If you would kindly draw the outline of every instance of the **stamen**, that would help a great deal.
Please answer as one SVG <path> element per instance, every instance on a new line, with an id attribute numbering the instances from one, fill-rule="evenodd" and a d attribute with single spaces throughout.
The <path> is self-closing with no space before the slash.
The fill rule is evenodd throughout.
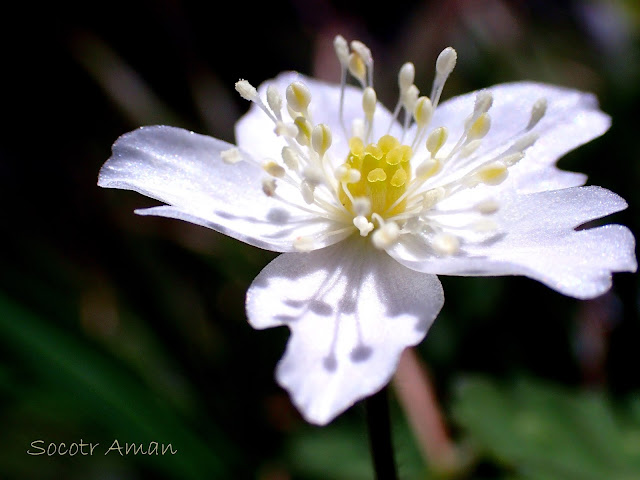
<path id="1" fill-rule="evenodd" d="M 537 100 L 532 107 L 531 115 L 530 120 L 526 128 L 527 131 L 535 127 L 545 114 L 547 109 L 547 99 L 543 97 Z"/>
<path id="2" fill-rule="evenodd" d="M 291 147 L 285 146 L 282 150 L 282 157 L 284 162 L 287 167 L 293 171 L 298 171 L 300 162 L 299 161 L 299 156 Z"/>
<path id="3" fill-rule="evenodd" d="M 349 50 L 347 42 L 342 36 L 339 35 L 334 38 L 334 49 L 338 58 L 341 67 L 340 82 L 339 118 L 340 122 L 345 138 L 348 137 L 347 130 L 344 121 L 344 98 L 347 76 L 347 71 L 349 59 Z"/>
<path id="4" fill-rule="evenodd" d="M 274 195 L 276 188 L 276 183 L 275 178 L 271 177 L 265 177 L 262 181 L 262 189 L 265 194 L 270 197 Z"/>
<path id="5" fill-rule="evenodd" d="M 436 72 L 430 97 L 431 97 L 434 108 L 438 105 L 446 80 L 455 67 L 457 59 L 457 52 L 451 47 L 447 47 L 441 52 L 436 61 Z"/>
<path id="6" fill-rule="evenodd" d="M 490 215 L 496 213 L 499 209 L 499 204 L 496 200 L 488 199 L 483 201 L 476 204 L 475 209 L 479 212 L 484 215 Z"/>
<path id="7" fill-rule="evenodd" d="M 220 153 L 221 158 L 224 163 L 231 165 L 235 164 L 242 161 L 242 156 L 238 148 L 233 147 Z"/>
<path id="8" fill-rule="evenodd" d="M 356 78 L 360 83 L 363 88 L 366 86 L 366 65 L 362 58 L 363 57 L 354 52 L 349 55 L 348 69 L 352 76 Z"/>
<path id="9" fill-rule="evenodd" d="M 321 158 L 322 158 L 331 145 L 332 141 L 332 137 L 330 129 L 326 124 L 319 124 L 314 127 L 312 131 L 311 138 L 311 143 L 313 150 L 319 154 Z"/>
<path id="10" fill-rule="evenodd" d="M 483 113 L 488 112 L 491 107 L 493 103 L 493 94 L 488 90 L 482 90 L 477 93 L 474 106 L 474 110 L 473 117 L 475 118 L 479 116 Z"/>
<path id="11" fill-rule="evenodd" d="M 286 97 L 288 105 L 291 109 L 298 113 L 307 114 L 307 109 L 311 100 L 311 94 L 307 86 L 301 82 L 297 81 L 289 85 L 286 90 Z"/>
<path id="12" fill-rule="evenodd" d="M 490 185 L 497 185 L 503 182 L 508 177 L 508 170 L 506 165 L 498 160 L 487 165 L 482 166 L 473 176 L 474 178 L 483 183 Z"/>
<path id="13" fill-rule="evenodd" d="M 444 198 L 445 194 L 445 190 L 440 187 L 436 187 L 425 192 L 422 196 L 423 199 L 422 204 L 422 210 L 425 211 L 430 209 L 434 207 L 440 200 Z"/>
<path id="14" fill-rule="evenodd" d="M 308 146 L 310 142 L 311 137 L 312 129 L 311 123 L 303 116 L 299 116 L 295 118 L 294 122 L 298 129 L 298 133 L 296 136 L 296 140 L 300 145 L 304 146 Z"/>
<path id="15" fill-rule="evenodd" d="M 386 133 L 390 133 L 391 129 L 399 114 L 400 110 L 404 104 L 403 100 L 407 91 L 413 84 L 415 77 L 415 66 L 410 62 L 406 62 L 401 68 L 398 75 L 399 97 Z"/>
<path id="16" fill-rule="evenodd" d="M 384 223 L 373 233 L 372 237 L 372 241 L 375 247 L 379 249 L 384 249 L 388 248 L 394 244 L 399 237 L 400 233 L 400 229 L 395 222 L 390 221 Z"/>
<path id="17" fill-rule="evenodd" d="M 272 160 L 268 160 L 263 163 L 262 167 L 267 173 L 273 177 L 280 178 L 284 177 L 285 173 L 286 173 L 284 168 L 276 163 L 276 162 Z"/>
<path id="18" fill-rule="evenodd" d="M 471 140 L 480 139 L 484 137 L 488 132 L 491 125 L 491 121 L 490 117 L 488 113 L 482 113 L 473 123 L 470 127 L 466 137 Z"/>
<path id="19" fill-rule="evenodd" d="M 431 132 L 427 138 L 426 147 L 433 157 L 435 157 L 437 153 L 446 142 L 448 135 L 448 130 L 444 127 L 438 127 Z"/>
<path id="20" fill-rule="evenodd" d="M 415 68 L 412 62 L 406 62 L 401 68 L 398 75 L 398 80 L 400 91 L 403 92 L 407 90 L 414 83 L 415 75 Z"/>
<path id="21" fill-rule="evenodd" d="M 433 113 L 433 109 L 432 104 L 429 98 L 425 96 L 421 96 L 417 101 L 414 110 L 414 117 L 419 127 L 422 128 L 426 126 L 430 121 Z"/>
<path id="22" fill-rule="evenodd" d="M 431 243 L 434 249 L 439 253 L 443 255 L 452 255 L 458 252 L 460 246 L 460 242 L 459 238 L 454 235 L 447 233 L 440 233 L 434 237 Z"/>
<path id="23" fill-rule="evenodd" d="M 334 43 L 333 43 L 337 58 L 342 66 L 347 66 L 349 59 L 349 49 L 347 41 L 341 35 L 337 35 L 334 39 Z"/>
<path id="24" fill-rule="evenodd" d="M 371 86 L 364 89 L 363 95 L 363 99 L 362 104 L 365 115 L 366 121 L 366 127 L 365 138 L 367 142 L 370 137 L 372 129 L 373 123 L 373 119 L 377 102 L 377 98 L 375 90 Z"/>
<path id="25" fill-rule="evenodd" d="M 254 101 L 258 98 L 258 94 L 256 89 L 246 80 L 240 79 L 235 85 L 236 91 L 240 94 L 243 99 L 250 101 Z"/>
<path id="26" fill-rule="evenodd" d="M 415 136 L 411 146 L 413 150 L 423 137 L 426 128 L 430 122 L 433 114 L 433 107 L 429 97 L 423 96 L 417 99 L 413 115 L 416 121 L 417 127 Z"/>
<path id="27" fill-rule="evenodd" d="M 278 121 L 275 128 L 274 133 L 279 136 L 294 138 L 298 135 L 298 129 L 295 124 Z"/>
<path id="28" fill-rule="evenodd" d="M 314 192 L 315 186 L 311 184 L 307 180 L 301 181 L 300 189 L 303 199 L 309 205 L 314 203 L 315 199 Z"/>
<path id="29" fill-rule="evenodd" d="M 351 42 L 351 47 L 353 51 L 357 53 L 364 63 L 368 74 L 367 81 L 367 86 L 373 87 L 373 57 L 369 48 L 363 43 L 359 41 L 355 40 Z"/>
<path id="30" fill-rule="evenodd" d="M 275 86 L 269 85 L 267 88 L 267 102 L 270 108 L 273 112 L 278 120 L 282 119 L 281 111 L 283 106 L 282 102 L 282 98 L 279 92 Z"/>

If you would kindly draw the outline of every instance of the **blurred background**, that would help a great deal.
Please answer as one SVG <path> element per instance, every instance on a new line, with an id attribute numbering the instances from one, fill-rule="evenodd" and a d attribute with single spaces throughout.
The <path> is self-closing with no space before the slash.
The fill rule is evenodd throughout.
<path id="1" fill-rule="evenodd" d="M 372 478 L 363 409 L 359 403 L 324 429 L 305 424 L 272 377 L 289 333 L 285 328 L 259 332 L 249 328 L 244 315 L 244 295 L 252 279 L 275 255 L 176 220 L 135 216 L 132 210 L 156 203 L 133 192 L 101 190 L 96 186 L 97 174 L 117 136 L 143 125 L 170 123 L 233 142 L 233 125 L 249 105 L 234 92 L 234 82 L 244 77 L 256 85 L 284 70 L 298 70 L 330 81 L 339 78 L 331 43 L 335 34 L 366 42 L 374 53 L 376 92 L 387 106 L 395 105 L 397 71 L 406 60 L 415 63 L 418 88 L 430 90 L 436 55 L 449 44 L 458 50 L 458 65 L 444 90 L 444 98 L 501 82 L 530 79 L 594 91 L 614 122 L 609 133 L 563 158 L 561 167 L 589 174 L 589 184 L 601 185 L 623 195 L 631 207 L 609 218 L 639 232 L 640 184 L 639 100 L 640 90 L 640 8 L 635 0 L 518 1 L 502 0 L 415 1 L 386 3 L 295 0 L 255 4 L 190 1 L 115 1 L 83 4 L 16 5 L 1 29 L 4 134 L 0 146 L 0 195 L 4 197 L 0 285 L 0 477 L 4 479 L 162 479 L 356 480 Z M 448 301 L 425 341 L 414 351 L 416 364 L 431 378 L 432 405 L 417 404 L 391 388 L 394 442 L 401 479 L 640 479 L 640 294 L 637 274 L 616 274 L 612 291 L 592 301 L 576 301 L 525 278 L 441 278 Z M 94 456 L 28 456 L 31 441 L 70 442 L 100 443 Z M 456 447 L 454 460 L 438 458 L 438 447 L 417 433 L 414 418 L 432 418 L 437 411 L 448 436 L 435 441 Z M 116 438 L 120 443 L 171 443 L 177 455 L 102 455 Z"/>

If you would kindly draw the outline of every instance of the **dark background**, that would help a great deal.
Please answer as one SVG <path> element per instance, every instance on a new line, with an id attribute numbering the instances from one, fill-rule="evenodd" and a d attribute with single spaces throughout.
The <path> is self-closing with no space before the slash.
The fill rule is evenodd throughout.
<path id="1" fill-rule="evenodd" d="M 362 406 L 357 405 L 324 429 L 306 425 L 272 377 L 286 340 L 287 330 L 252 331 L 243 315 L 244 293 L 253 278 L 275 255 L 236 242 L 212 231 L 174 220 L 135 216 L 132 209 L 156 204 L 132 192 L 102 190 L 96 186 L 97 174 L 116 137 L 141 125 L 171 124 L 232 141 L 234 123 L 249 105 L 235 94 L 233 83 L 243 77 L 256 85 L 284 70 L 296 70 L 328 80 L 338 79 L 331 41 L 336 33 L 366 42 L 374 53 L 378 98 L 389 107 L 396 103 L 396 72 L 405 61 L 415 62 L 418 87 L 429 92 L 436 55 L 449 44 L 458 50 L 458 65 L 445 89 L 444 98 L 497 83 L 527 79 L 554 83 L 595 92 L 614 124 L 607 134 L 563 158 L 561 167 L 589 174 L 588 184 L 601 185 L 623 195 L 631 207 L 609 219 L 638 231 L 639 178 L 640 9 L 635 1 L 537 1 L 357 2 L 301 1 L 217 4 L 213 1 L 114 1 L 81 6 L 21 4 L 3 18 L 0 34 L 3 133 L 0 145 L 0 186 L 3 242 L 0 280 L 0 479 L 371 479 Z M 449 478 L 508 479 L 640 479 L 639 287 L 637 274 L 616 274 L 612 291 L 592 301 L 574 301 L 526 278 L 442 278 L 447 302 L 437 322 L 416 352 L 431 372 L 441 411 L 464 459 Z M 394 437 L 402 479 L 443 476 L 424 460 L 401 407 L 392 394 Z M 101 443 L 94 456 L 29 456 L 30 442 Z M 173 444 L 175 456 L 102 455 L 113 441 Z"/>

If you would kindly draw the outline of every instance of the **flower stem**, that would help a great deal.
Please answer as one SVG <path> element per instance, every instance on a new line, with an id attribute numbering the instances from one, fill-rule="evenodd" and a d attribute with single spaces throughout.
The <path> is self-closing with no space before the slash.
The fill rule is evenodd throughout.
<path id="1" fill-rule="evenodd" d="M 369 439 L 373 464 L 377 480 L 397 480 L 397 475 L 391 436 L 390 415 L 388 396 L 388 390 L 386 386 L 383 389 L 365 400 L 366 410 L 366 417 L 369 434 Z"/>

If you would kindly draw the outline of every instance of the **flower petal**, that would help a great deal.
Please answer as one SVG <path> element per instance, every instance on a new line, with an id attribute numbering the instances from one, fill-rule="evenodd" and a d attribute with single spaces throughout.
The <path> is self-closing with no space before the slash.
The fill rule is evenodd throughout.
<path id="1" fill-rule="evenodd" d="M 561 156 L 579 146 L 603 134 L 610 126 L 610 117 L 599 110 L 596 97 L 591 94 L 565 88 L 533 82 L 520 82 L 496 85 L 488 89 L 493 95 L 493 104 L 489 112 L 491 119 L 491 128 L 471 158 L 476 160 L 469 164 L 479 164 L 506 150 L 525 132 L 530 119 L 532 107 L 537 100 L 543 98 L 547 101 L 546 113 L 531 131 L 539 135 L 539 139 L 527 150 L 525 158 L 509 170 L 509 178 L 499 188 L 516 190 L 525 193 L 583 185 L 586 180 L 586 175 L 560 171 L 553 165 Z M 433 127 L 446 126 L 449 131 L 448 146 L 443 147 L 443 151 L 451 149 L 463 133 L 464 120 L 473 112 L 477 91 L 447 100 L 437 108 L 432 121 Z"/>
<path id="2" fill-rule="evenodd" d="M 220 140 L 181 129 L 167 126 L 142 127 L 121 137 L 113 144 L 113 154 L 100 171 L 98 186 L 133 190 L 170 205 L 137 211 L 141 215 L 156 215 L 176 218 L 205 226 L 258 247 L 281 252 L 294 250 L 293 243 L 298 236 L 317 236 L 314 247 L 318 248 L 339 241 L 350 233 L 330 236 L 322 234 L 338 228 L 330 221 L 308 211 L 311 207 L 304 206 L 305 211 L 295 206 L 303 202 L 299 191 L 282 182 L 278 187 L 278 194 L 287 199 L 288 204 L 262 192 L 262 178 L 267 175 L 245 152 L 241 152 L 245 160 L 233 165 L 225 164 L 220 157 L 220 153 L 235 146 Z"/>
<path id="3" fill-rule="evenodd" d="M 524 275 L 537 280 L 562 293 L 578 298 L 591 298 L 606 292 L 611 286 L 611 272 L 635 271 L 637 267 L 634 251 L 636 243 L 631 232 L 625 227 L 618 225 L 608 225 L 596 228 L 577 230 L 573 228 L 589 221 L 627 208 L 624 200 L 612 192 L 600 187 L 581 187 L 523 195 L 515 195 L 503 203 L 496 216 L 503 232 L 485 242 L 463 244 L 457 255 L 438 256 L 420 239 L 413 235 L 406 235 L 388 252 L 397 260 L 410 268 L 429 273 L 457 275 Z"/>
<path id="4" fill-rule="evenodd" d="M 324 249 L 305 254 L 284 254 L 272 261 L 255 279 L 247 294 L 247 314 L 252 327 L 260 329 L 283 325 L 291 328 L 291 335 L 284 355 L 278 365 L 276 375 L 278 382 L 289 391 L 293 401 L 308 421 L 321 425 L 326 424 L 357 401 L 376 392 L 389 381 L 395 370 L 401 353 L 405 348 L 421 341 L 443 305 L 444 298 L 441 286 L 436 276 L 420 273 L 404 268 L 383 252 L 373 248 L 367 240 L 358 237 Z"/>

